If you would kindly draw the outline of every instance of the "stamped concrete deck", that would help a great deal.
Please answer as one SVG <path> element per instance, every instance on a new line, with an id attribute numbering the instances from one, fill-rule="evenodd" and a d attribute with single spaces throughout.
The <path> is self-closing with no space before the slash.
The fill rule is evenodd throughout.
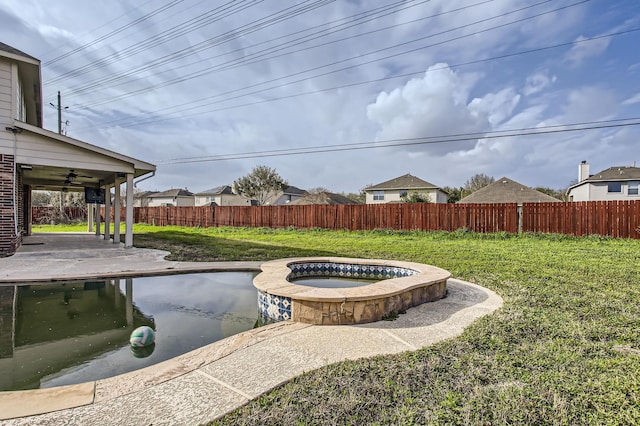
<path id="1" fill-rule="evenodd" d="M 58 388 L 13 392 L 0 392 L 0 425 L 149 425 L 198 424 L 215 419 L 302 373 L 339 361 L 418 349 L 458 335 L 472 322 L 502 306 L 502 299 L 490 290 L 464 281 L 449 278 L 447 298 L 410 309 L 396 320 L 353 326 L 319 326 L 289 322 L 283 322 L 241 333 L 178 357 L 144 369 L 103 380 Z M 35 280 L 45 281 L 104 276 L 141 275 L 204 271 L 258 271 L 260 262 L 173 262 L 162 260 L 167 252 L 134 248 L 127 249 L 89 234 L 37 234 L 26 239 L 25 244 L 14 257 L 0 258 L 0 286 Z"/>

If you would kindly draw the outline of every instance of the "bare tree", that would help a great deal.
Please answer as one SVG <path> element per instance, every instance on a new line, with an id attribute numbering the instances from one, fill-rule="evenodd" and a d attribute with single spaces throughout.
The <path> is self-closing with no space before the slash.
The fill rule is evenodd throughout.
<path id="1" fill-rule="evenodd" d="M 473 176 L 466 181 L 463 187 L 463 191 L 460 198 L 463 198 L 478 190 L 495 182 L 495 179 L 491 176 L 480 173 Z"/>

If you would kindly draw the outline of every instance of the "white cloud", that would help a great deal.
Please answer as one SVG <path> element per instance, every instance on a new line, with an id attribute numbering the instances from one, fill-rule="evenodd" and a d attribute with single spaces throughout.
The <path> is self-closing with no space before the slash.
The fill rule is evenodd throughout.
<path id="1" fill-rule="evenodd" d="M 631 105 L 635 104 L 640 103 L 640 93 L 637 93 L 637 94 L 629 98 L 622 102 L 623 105 Z"/>
<path id="2" fill-rule="evenodd" d="M 611 41 L 611 38 L 606 38 L 591 40 L 587 42 L 582 42 L 587 39 L 583 36 L 579 36 L 575 41 L 577 42 L 565 55 L 565 60 L 571 66 L 576 67 L 582 64 L 584 60 L 601 55 L 606 51 Z"/>
<path id="3" fill-rule="evenodd" d="M 388 92 L 381 92 L 374 103 L 367 106 L 367 117 L 381 126 L 376 136 L 377 140 L 401 139 L 464 133 L 481 132 L 489 128 L 487 115 L 467 105 L 470 90 L 479 76 L 470 74 L 458 75 L 445 64 L 435 64 L 426 71 L 423 78 L 410 80 L 404 86 Z M 436 144 L 425 145 L 420 149 L 432 154 L 442 155 L 452 149 L 473 146 L 473 142 L 462 145 Z"/>
<path id="4" fill-rule="evenodd" d="M 502 90 L 496 93 L 489 93 L 480 98 L 474 98 L 468 106 L 469 110 L 479 117 L 486 117 L 489 122 L 494 127 L 498 125 L 510 117 L 520 100 L 520 95 L 516 93 L 514 89 L 510 87 Z"/>
<path id="5" fill-rule="evenodd" d="M 563 114 L 557 118 L 557 123 L 567 123 L 584 122 L 592 120 L 601 120 L 615 116 L 619 105 L 617 97 L 612 91 L 596 86 L 585 86 L 572 89 L 567 96 Z"/>
<path id="6" fill-rule="evenodd" d="M 540 92 L 549 87 L 551 84 L 556 82 L 557 76 L 550 76 L 548 70 L 544 71 L 538 72 L 527 76 L 526 80 L 525 85 L 522 90 L 522 92 L 525 96 L 529 96 Z"/>

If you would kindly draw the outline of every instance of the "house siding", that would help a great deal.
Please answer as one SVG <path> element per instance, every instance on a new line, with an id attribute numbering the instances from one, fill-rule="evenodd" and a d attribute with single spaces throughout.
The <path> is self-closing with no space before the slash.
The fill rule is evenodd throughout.
<path id="1" fill-rule="evenodd" d="M 215 201 L 215 197 L 213 196 L 195 196 L 195 206 L 203 206 L 208 203 L 212 201 Z"/>
<path id="2" fill-rule="evenodd" d="M 570 201 L 577 201 L 575 202 L 584 201 L 590 201 L 590 184 L 585 184 L 572 189 L 571 189 L 569 193 Z"/>
<path id="3" fill-rule="evenodd" d="M 602 201 L 625 200 L 640 200 L 640 195 L 629 195 L 628 192 L 629 182 L 623 181 L 621 184 L 621 192 L 615 193 L 608 193 L 608 182 L 587 183 L 572 189 L 569 194 L 571 201 Z"/>
<path id="4" fill-rule="evenodd" d="M 195 206 L 203 206 L 211 202 L 215 202 L 219 206 L 251 206 L 251 201 L 247 198 L 242 196 L 230 194 L 218 194 L 216 195 L 203 195 L 195 196 Z"/>
<path id="5" fill-rule="evenodd" d="M 250 206 L 251 202 L 248 198 L 236 195 L 224 194 L 220 196 L 216 197 L 216 203 L 221 206 Z"/>
<path id="6" fill-rule="evenodd" d="M 448 203 L 448 195 L 445 193 L 441 191 L 437 191 L 436 194 L 436 203 Z"/>
<path id="7" fill-rule="evenodd" d="M 366 204 L 382 204 L 392 202 L 400 202 L 401 198 L 400 194 L 401 190 L 383 190 L 384 194 L 384 200 L 373 200 L 374 194 L 372 191 L 371 193 L 367 192 L 366 195 Z"/>
<path id="8" fill-rule="evenodd" d="M 384 193 L 384 200 L 375 200 L 373 199 L 375 191 L 367 192 L 366 195 L 366 204 L 373 204 L 396 203 L 402 201 L 401 194 L 406 192 L 407 194 L 418 193 L 427 195 L 429 202 L 436 203 L 447 203 L 447 195 L 441 191 L 434 189 L 414 190 L 416 189 L 402 190 L 382 190 Z"/>
<path id="9" fill-rule="evenodd" d="M 194 197 L 179 196 L 177 197 L 158 197 L 150 198 L 149 201 L 148 206 L 151 207 L 165 206 L 169 205 L 174 206 L 195 206 Z"/>
<path id="10" fill-rule="evenodd" d="M 12 68 L 11 63 L 0 59 L 0 153 L 12 154 L 13 142 L 14 144 L 13 134 L 5 130 L 5 127 L 12 125 L 13 121 L 12 104 L 12 100 L 11 96 L 12 92 Z"/>

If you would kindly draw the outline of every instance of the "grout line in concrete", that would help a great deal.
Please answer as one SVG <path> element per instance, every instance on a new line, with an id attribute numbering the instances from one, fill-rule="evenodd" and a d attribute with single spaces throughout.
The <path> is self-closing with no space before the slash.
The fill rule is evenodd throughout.
<path id="1" fill-rule="evenodd" d="M 417 347 L 407 342 L 396 335 L 385 329 L 383 329 L 379 330 L 383 332 L 397 341 L 403 344 L 409 348 L 409 349 L 414 351 L 418 349 Z"/>
<path id="2" fill-rule="evenodd" d="M 205 377 L 226 388 L 237 394 L 241 395 L 241 396 L 249 401 L 253 399 L 253 397 L 234 387 L 208 374 L 200 370 L 195 370 L 195 372 Z"/>

